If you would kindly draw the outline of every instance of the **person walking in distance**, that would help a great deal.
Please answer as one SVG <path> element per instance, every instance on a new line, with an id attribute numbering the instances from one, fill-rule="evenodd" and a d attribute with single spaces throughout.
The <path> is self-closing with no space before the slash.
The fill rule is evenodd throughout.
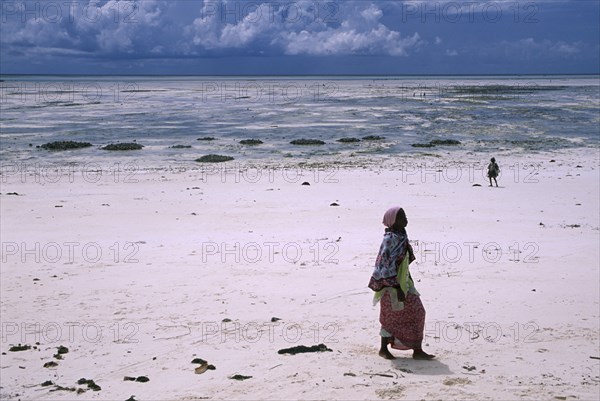
<path id="1" fill-rule="evenodd" d="M 498 188 L 498 184 L 496 179 L 499 175 L 500 169 L 494 157 L 492 157 L 488 166 L 488 171 L 487 175 L 489 179 L 490 185 L 488 186 L 492 187 L 492 178 Z"/>

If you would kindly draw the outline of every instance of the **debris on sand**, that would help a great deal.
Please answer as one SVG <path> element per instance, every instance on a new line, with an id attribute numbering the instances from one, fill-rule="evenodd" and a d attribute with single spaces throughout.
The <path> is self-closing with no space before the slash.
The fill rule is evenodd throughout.
<path id="1" fill-rule="evenodd" d="M 246 380 L 252 378 L 252 376 L 248 376 L 237 374 L 230 377 L 229 378 L 229 379 L 241 381 Z"/>
<path id="2" fill-rule="evenodd" d="M 93 391 L 100 391 L 101 389 L 101 387 L 97 385 L 94 381 L 95 380 L 82 378 L 78 380 L 77 384 L 80 385 L 87 385 L 88 387 L 88 389 L 90 389 Z"/>
<path id="3" fill-rule="evenodd" d="M 19 344 L 15 346 L 11 346 L 9 349 L 10 352 L 16 352 L 23 351 L 31 349 L 31 346 L 29 345 L 23 345 Z"/>
<path id="4" fill-rule="evenodd" d="M 326 345 L 321 343 L 321 344 L 310 346 L 310 347 L 302 345 L 284 349 L 280 349 L 277 354 L 289 354 L 294 355 L 300 353 L 321 352 L 332 351 L 332 349 L 328 348 Z"/>
<path id="5" fill-rule="evenodd" d="M 43 367 L 45 368 L 49 368 L 58 366 L 58 363 L 54 362 L 55 361 L 52 361 L 44 363 Z"/>
<path id="6" fill-rule="evenodd" d="M 203 364 L 195 368 L 195 370 L 194 370 L 196 374 L 201 374 L 207 371 L 208 370 L 216 370 L 216 368 L 214 365 L 210 364 Z"/>
<path id="7" fill-rule="evenodd" d="M 144 383 L 149 381 L 150 380 L 148 377 L 144 376 L 133 377 L 129 376 L 125 376 L 123 380 L 126 381 L 132 381 Z"/>
<path id="8" fill-rule="evenodd" d="M 57 350 L 57 354 L 65 354 L 69 352 L 69 349 L 67 347 L 60 345 L 62 346 L 59 346 Z"/>
<path id="9" fill-rule="evenodd" d="M 201 374 L 207 371 L 208 370 L 216 370 L 216 368 L 214 365 L 210 364 L 205 360 L 201 358 L 196 358 L 192 360 L 193 365 L 194 364 L 200 364 L 200 366 L 196 367 L 194 371 L 195 371 L 196 374 Z"/>

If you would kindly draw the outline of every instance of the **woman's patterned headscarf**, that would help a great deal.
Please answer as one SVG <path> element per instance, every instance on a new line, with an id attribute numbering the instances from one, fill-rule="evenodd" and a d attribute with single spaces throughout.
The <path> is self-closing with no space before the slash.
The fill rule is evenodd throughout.
<path id="1" fill-rule="evenodd" d="M 392 207 L 385 212 L 383 219 L 383 223 L 386 227 L 391 228 L 394 224 L 395 223 L 398 212 L 403 209 L 400 207 Z"/>

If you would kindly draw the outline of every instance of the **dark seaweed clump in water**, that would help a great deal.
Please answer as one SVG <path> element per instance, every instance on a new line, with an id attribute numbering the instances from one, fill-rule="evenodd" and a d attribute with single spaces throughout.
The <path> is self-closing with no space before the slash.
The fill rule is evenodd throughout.
<path id="1" fill-rule="evenodd" d="M 110 144 L 105 146 L 101 148 L 102 150 L 115 151 L 141 150 L 144 146 L 140 144 L 134 143 L 118 143 L 116 144 Z"/>
<path id="2" fill-rule="evenodd" d="M 46 143 L 40 146 L 41 148 L 49 150 L 67 150 L 85 148 L 90 147 L 93 145 L 87 142 L 65 141 L 53 141 L 55 142 Z"/>
<path id="3" fill-rule="evenodd" d="M 258 139 L 244 139 L 246 140 L 242 140 L 238 143 L 245 145 L 258 145 L 263 144 L 263 141 L 262 141 Z"/>
<path id="4" fill-rule="evenodd" d="M 192 146 L 190 145 L 174 145 L 169 148 L 176 149 L 183 149 L 192 148 Z"/>
<path id="5" fill-rule="evenodd" d="M 203 137 L 201 138 L 197 138 L 198 141 L 212 141 L 216 139 L 213 137 Z"/>
<path id="6" fill-rule="evenodd" d="M 550 147 L 562 147 L 567 148 L 575 146 L 575 144 L 562 138 L 550 137 L 543 138 L 538 138 L 514 140 L 500 140 L 494 139 L 482 141 L 481 139 L 478 143 L 483 146 L 497 145 L 504 146 L 508 144 L 520 147 L 529 150 L 540 150 L 547 149 Z"/>
<path id="7" fill-rule="evenodd" d="M 196 162 L 207 163 L 212 163 L 225 162 L 234 160 L 234 158 L 230 156 L 229 156 L 210 154 L 211 155 L 206 155 L 199 158 L 195 160 Z"/>
<path id="8" fill-rule="evenodd" d="M 364 137 L 361 139 L 368 141 L 374 141 L 383 140 L 386 138 L 382 136 L 373 135 L 369 135 Z"/>
<path id="9" fill-rule="evenodd" d="M 325 142 L 322 141 L 318 139 L 294 139 L 294 140 L 290 142 L 290 144 L 295 145 L 325 145 Z"/>
<path id="10" fill-rule="evenodd" d="M 479 85 L 481 86 L 473 85 L 465 86 L 455 86 L 447 91 L 462 94 L 500 94 L 523 93 L 532 93 L 538 91 L 553 91 L 566 89 L 568 87 L 562 86 L 553 86 L 531 85 Z"/>
<path id="11" fill-rule="evenodd" d="M 341 138 L 336 141 L 343 143 L 354 143 L 362 141 L 358 138 Z"/>
<path id="12" fill-rule="evenodd" d="M 430 148 L 434 147 L 438 145 L 443 145 L 454 146 L 459 145 L 462 143 L 460 141 L 456 140 L 448 139 L 444 139 L 446 140 L 433 140 L 428 143 L 416 143 L 411 145 L 412 147 L 425 148 Z"/>
<path id="13" fill-rule="evenodd" d="M 434 140 L 430 141 L 430 144 L 433 145 L 460 145 L 461 143 L 460 141 L 456 140 L 448 139 L 444 139 L 446 140 Z"/>
<path id="14" fill-rule="evenodd" d="M 292 140 L 290 143 L 290 144 L 295 145 L 324 145 L 325 143 L 324 141 L 313 139 L 298 139 L 296 140 Z"/>

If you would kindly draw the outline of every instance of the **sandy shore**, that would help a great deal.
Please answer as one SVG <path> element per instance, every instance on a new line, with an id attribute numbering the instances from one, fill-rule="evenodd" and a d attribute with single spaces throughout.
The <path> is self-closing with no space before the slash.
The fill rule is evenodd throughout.
<path id="1" fill-rule="evenodd" d="M 587 149 L 525 156 L 496 155 L 501 167 L 500 188 L 490 188 L 482 172 L 489 155 L 474 155 L 394 159 L 354 166 L 277 166 L 261 169 L 248 166 L 171 168 L 113 171 L 108 163 L 100 172 L 82 164 L 56 173 L 42 167 L 3 169 L 0 200 L 2 248 L 1 280 L 2 352 L 0 370 L 2 399 L 55 399 L 142 400 L 243 399 L 465 399 L 596 400 L 600 390 L 599 151 Z M 403 205 L 409 218 L 408 233 L 418 254 L 411 270 L 427 310 L 426 349 L 439 357 L 434 361 L 413 361 L 406 352 L 394 351 L 399 358 L 392 362 L 378 357 L 378 308 L 371 306 L 372 294 L 367 285 L 383 231 L 381 219 L 386 208 Z M 325 343 L 332 352 L 279 355 L 280 348 Z M 205 359 L 217 369 L 195 375 L 193 358 Z M 76 383 L 80 378 L 92 379 L 101 388 L 100 392 Z M 54 391 L 58 386 L 87 390 L 79 395 L 67 390 Z M 125 376 L 150 378 L 146 383 L 123 380 Z M 69 349 L 60 359 L 53 357 L 61 345 Z M 8 351 L 17 344 L 33 346 L 25 351 Z M 231 378 L 234 374 L 253 376 L 241 382 Z M 53 360 L 58 366 L 42 367 Z"/>

